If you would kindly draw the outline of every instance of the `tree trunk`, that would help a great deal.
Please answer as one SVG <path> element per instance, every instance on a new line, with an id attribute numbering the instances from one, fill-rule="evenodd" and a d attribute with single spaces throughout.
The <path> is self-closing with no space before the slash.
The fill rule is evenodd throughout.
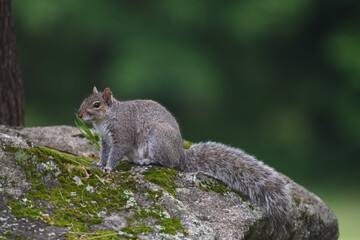
<path id="1" fill-rule="evenodd" d="M 0 0 L 0 124 L 12 126 L 24 126 L 24 94 L 22 82 L 20 63 L 18 55 L 13 17 L 12 11 L 11 0 Z"/>

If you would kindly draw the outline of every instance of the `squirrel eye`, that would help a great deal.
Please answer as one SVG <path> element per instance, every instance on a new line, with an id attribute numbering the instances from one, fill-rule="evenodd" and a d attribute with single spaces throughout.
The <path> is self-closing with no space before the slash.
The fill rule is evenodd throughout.
<path id="1" fill-rule="evenodd" d="M 94 108 L 99 108 L 100 107 L 100 103 L 99 102 L 95 102 L 93 105 Z"/>

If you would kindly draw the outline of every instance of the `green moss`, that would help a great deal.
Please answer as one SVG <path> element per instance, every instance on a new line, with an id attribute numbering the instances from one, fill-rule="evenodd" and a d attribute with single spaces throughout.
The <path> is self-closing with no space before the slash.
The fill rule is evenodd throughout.
<path id="1" fill-rule="evenodd" d="M 134 164 L 129 162 L 124 161 L 120 163 L 115 169 L 116 170 L 124 171 L 128 171 L 132 169 L 131 168 L 135 165 Z"/>
<path id="2" fill-rule="evenodd" d="M 94 239 L 119 239 L 118 232 L 98 231 L 89 232 L 90 226 L 101 223 L 99 213 L 105 209 L 108 214 L 117 211 L 135 211 L 133 218 L 127 218 L 128 225 L 123 232 L 135 238 L 139 233 L 154 232 L 152 228 L 144 224 L 146 218 L 156 219 L 156 223 L 163 227 L 162 233 L 175 234 L 184 230 L 177 218 L 169 218 L 162 207 L 155 204 L 163 194 L 162 190 L 155 191 L 148 188 L 142 189 L 147 199 L 154 203 L 146 208 L 140 205 L 132 198 L 132 194 L 140 191 L 138 187 L 138 180 L 128 172 L 134 164 L 125 162 L 119 165 L 120 173 L 108 174 L 90 166 L 94 159 L 90 159 L 79 157 L 42 147 L 27 149 L 13 150 L 17 157 L 17 161 L 23 168 L 27 178 L 32 185 L 31 189 L 25 195 L 25 200 L 11 199 L 5 205 L 10 206 L 13 214 L 19 218 L 26 217 L 32 220 L 41 221 L 55 226 L 68 227 L 73 234 L 67 234 L 67 239 Z M 144 172 L 144 179 L 158 185 L 170 193 L 174 195 L 176 186 L 173 180 L 178 171 L 155 167 Z M 80 237 L 77 233 L 83 233 Z"/>
<path id="3" fill-rule="evenodd" d="M 68 227 L 72 229 L 73 231 L 78 232 L 88 232 L 87 223 L 89 219 L 89 216 L 85 213 L 83 213 L 76 209 L 69 208 L 60 210 L 56 209 L 54 210 L 55 214 L 54 216 L 50 217 L 50 221 L 54 223 L 54 225 L 55 225 L 63 227 Z"/>
<path id="4" fill-rule="evenodd" d="M 238 191 L 231 189 L 229 186 L 222 182 L 218 180 L 208 181 L 203 180 L 201 177 L 197 177 L 198 180 L 200 180 L 200 184 L 197 187 L 204 191 L 209 192 L 211 191 L 216 192 L 222 195 L 223 195 L 232 191 L 242 198 L 243 201 L 247 201 L 248 199 L 248 197 L 244 194 Z"/>
<path id="5" fill-rule="evenodd" d="M 164 212 L 162 207 L 158 205 L 153 205 L 152 207 L 144 208 L 145 207 L 140 207 L 140 210 L 134 215 L 134 219 L 139 220 L 151 217 L 155 219 L 161 219 L 165 217 Z"/>
<path id="6" fill-rule="evenodd" d="M 42 219 L 42 209 L 31 208 L 30 205 L 31 204 L 27 204 L 23 203 L 16 199 L 14 199 L 9 201 L 5 204 L 5 205 L 11 208 L 12 213 L 17 217 L 19 218 L 23 217 L 27 217 L 35 221 L 36 220 Z"/>
<path id="7" fill-rule="evenodd" d="M 45 209 L 36 209 L 32 208 L 29 206 L 30 207 L 26 207 L 22 209 L 22 216 L 24 217 L 28 217 L 32 219 L 33 220 L 37 220 L 42 219 L 42 214 L 44 210 Z"/>
<path id="8" fill-rule="evenodd" d="M 173 181 L 178 172 L 177 170 L 174 170 L 161 167 L 151 167 L 150 169 L 144 172 L 143 171 L 144 179 L 144 180 L 148 181 L 157 185 L 161 187 L 168 192 L 174 196 L 175 196 L 175 193 L 177 186 Z"/>
<path id="9" fill-rule="evenodd" d="M 76 156 L 58 151 L 56 150 L 44 147 L 35 147 L 37 148 L 32 148 L 31 151 L 35 153 L 40 157 L 48 158 L 49 156 L 53 157 L 56 162 L 62 164 L 66 163 L 70 164 L 74 164 L 80 166 L 86 167 L 90 167 L 92 162 L 96 161 L 96 159 L 94 158 L 88 158 Z"/>
<path id="10" fill-rule="evenodd" d="M 179 233 L 186 234 L 185 229 L 180 223 L 180 219 L 176 218 L 172 218 L 166 217 L 164 210 L 161 205 L 154 205 L 154 206 L 144 209 L 146 208 L 141 207 L 139 212 L 133 217 L 137 220 L 138 220 L 146 218 L 150 218 L 157 219 L 155 223 L 162 227 L 161 233 L 172 234 L 170 235 L 175 235 Z"/>
<path id="11" fill-rule="evenodd" d="M 5 236 L 13 236 L 14 235 L 12 231 L 7 231 L 2 234 Z"/>
<path id="12" fill-rule="evenodd" d="M 184 149 L 189 149 L 194 143 L 189 141 L 184 140 Z"/>
<path id="13" fill-rule="evenodd" d="M 147 199 L 149 200 L 153 200 L 155 202 L 161 197 L 163 196 L 163 192 L 159 190 L 157 191 L 153 191 L 155 190 L 148 189 L 145 194 L 146 194 Z"/>
<path id="14" fill-rule="evenodd" d="M 214 184 L 213 182 L 201 181 L 199 187 L 201 189 L 205 191 L 213 191 L 221 194 L 222 195 L 223 195 L 231 191 L 228 186 L 223 183 L 219 181 L 218 181 Z"/>
<path id="15" fill-rule="evenodd" d="M 136 186 L 133 179 L 129 179 L 118 174 L 117 179 L 120 185 L 116 186 L 110 183 L 103 184 L 104 173 L 90 167 L 90 163 L 94 160 L 74 156 L 49 149 L 41 147 L 21 150 L 16 155 L 18 160 L 24 168 L 26 174 L 32 185 L 32 189 L 26 193 L 27 202 L 20 202 L 17 198 L 7 202 L 15 216 L 20 217 L 28 217 L 34 220 L 40 220 L 58 226 L 64 226 L 69 227 L 74 231 L 78 231 L 87 232 L 90 225 L 101 223 L 98 213 L 104 208 L 110 211 L 123 207 L 126 203 L 129 197 L 123 191 L 130 189 L 135 190 Z M 42 179 L 48 178 L 49 175 L 58 181 L 55 187 L 48 189 Z M 82 184 L 78 185 L 74 182 L 74 177 L 81 178 Z M 90 172 L 91 176 L 86 178 L 86 171 Z M 87 190 L 89 186 L 93 189 L 93 193 Z M 47 205 L 47 210 L 42 207 Z M 54 168 L 47 168 L 51 166 Z"/>
<path id="16" fill-rule="evenodd" d="M 139 223 L 138 228 L 139 233 L 149 232 L 153 232 L 154 230 L 150 227 L 140 224 Z"/>
<path id="17" fill-rule="evenodd" d="M 153 232 L 154 230 L 150 227 L 140 224 L 136 225 L 138 226 L 133 226 L 122 228 L 121 231 L 125 236 L 136 239 L 140 233 Z"/>
<path id="18" fill-rule="evenodd" d="M 7 202 L 6 201 L 5 206 L 12 208 L 11 209 L 12 213 L 16 216 L 21 216 L 21 210 L 23 206 L 23 204 L 22 204 L 17 200 L 11 200 Z"/>
<path id="19" fill-rule="evenodd" d="M 181 219 L 175 218 L 165 218 L 160 220 L 160 224 L 163 228 L 160 232 L 164 233 L 169 234 L 175 235 L 179 230 L 183 231 L 185 234 L 185 228 L 181 225 L 180 220 Z"/>

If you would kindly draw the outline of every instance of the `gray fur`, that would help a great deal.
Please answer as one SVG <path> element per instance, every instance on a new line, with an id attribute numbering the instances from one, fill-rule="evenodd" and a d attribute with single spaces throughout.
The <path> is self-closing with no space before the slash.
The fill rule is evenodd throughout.
<path id="1" fill-rule="evenodd" d="M 262 206 L 268 214 L 271 225 L 278 239 L 285 239 L 288 235 L 286 230 L 289 226 L 290 206 L 291 201 L 287 187 L 287 183 L 282 180 L 274 169 L 266 165 L 239 149 L 229 147 L 223 144 L 211 142 L 195 144 L 188 150 L 183 150 L 183 141 L 178 124 L 173 116 L 160 104 L 150 100 L 118 101 L 112 97 L 110 89 L 105 89 L 102 94 L 94 90 L 92 94 L 83 101 L 77 115 L 86 121 L 93 123 L 101 138 L 101 151 L 99 163 L 93 163 L 94 167 L 99 167 L 106 171 L 111 171 L 116 167 L 121 159 L 125 156 L 131 161 L 140 165 L 154 164 L 187 172 L 194 172 L 201 171 L 222 181 L 234 189 L 247 195 L 253 201 Z M 94 102 L 100 102 L 100 108 L 94 108 Z"/>
<path id="2" fill-rule="evenodd" d="M 287 229 L 290 223 L 291 201 L 287 184 L 274 169 L 239 149 L 230 147 L 223 144 L 212 142 L 193 144 L 190 149 L 185 151 L 184 163 L 181 170 L 187 172 L 192 172 L 201 171 L 222 181 L 227 184 L 232 188 L 248 196 L 253 201 L 264 207 L 268 214 L 271 225 L 276 234 L 278 239 L 284 239 L 288 236 Z"/>

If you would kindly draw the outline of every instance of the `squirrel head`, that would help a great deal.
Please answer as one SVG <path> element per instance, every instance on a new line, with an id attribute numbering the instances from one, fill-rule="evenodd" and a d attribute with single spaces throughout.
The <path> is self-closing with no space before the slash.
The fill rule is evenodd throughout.
<path id="1" fill-rule="evenodd" d="M 96 87 L 93 88 L 93 93 L 84 99 L 77 113 L 78 117 L 87 122 L 93 123 L 100 122 L 104 119 L 106 111 L 110 108 L 114 99 L 113 100 L 111 89 L 107 88 L 101 93 L 98 92 Z"/>

